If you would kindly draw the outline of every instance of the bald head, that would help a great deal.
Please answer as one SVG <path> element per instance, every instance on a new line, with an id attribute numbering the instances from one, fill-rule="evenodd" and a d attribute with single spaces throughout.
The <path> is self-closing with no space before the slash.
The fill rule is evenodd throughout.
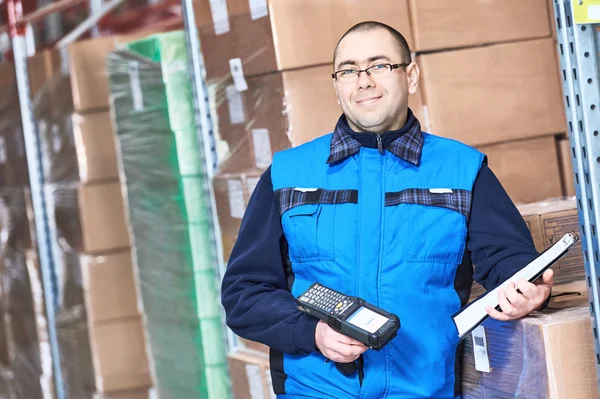
<path id="1" fill-rule="evenodd" d="M 350 28 L 339 40 L 335 48 L 333 60 L 335 66 L 336 58 L 339 46 L 345 37 L 353 33 L 367 32 L 378 29 L 384 30 L 391 34 L 396 42 L 403 57 L 403 62 L 407 63 L 411 63 L 410 49 L 405 37 L 395 29 L 385 24 L 374 21 L 366 21 L 357 24 Z"/>

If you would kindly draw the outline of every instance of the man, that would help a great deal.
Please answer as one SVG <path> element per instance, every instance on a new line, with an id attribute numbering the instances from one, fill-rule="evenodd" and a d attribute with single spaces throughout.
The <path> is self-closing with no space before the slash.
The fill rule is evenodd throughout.
<path id="1" fill-rule="evenodd" d="M 367 21 L 350 29 L 341 39 L 334 54 L 333 84 L 343 113 L 332 134 L 275 155 L 271 168 L 264 173 L 251 199 L 223 281 L 222 299 L 230 328 L 240 336 L 266 344 L 271 348 L 271 371 L 275 393 L 281 398 L 459 398 L 460 385 L 457 332 L 450 317 L 467 302 L 473 277 L 490 290 L 538 256 L 525 223 L 488 166 L 484 154 L 457 142 L 421 132 L 420 124 L 408 108 L 408 96 L 417 92 L 419 67 L 411 62 L 409 47 L 401 34 L 386 25 Z M 382 351 L 367 350 L 364 344 L 334 332 L 327 324 L 297 310 L 294 299 L 316 281 L 345 294 L 357 296 L 399 316 L 402 326 L 397 335 Z M 521 281 L 498 294 L 502 312 L 488 308 L 489 315 L 500 320 L 517 319 L 544 305 L 553 283 L 551 270 L 536 284 Z"/>

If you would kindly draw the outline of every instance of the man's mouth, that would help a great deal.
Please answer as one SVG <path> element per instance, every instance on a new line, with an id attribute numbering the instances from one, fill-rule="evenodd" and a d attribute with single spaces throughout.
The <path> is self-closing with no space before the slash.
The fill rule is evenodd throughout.
<path id="1" fill-rule="evenodd" d="M 362 105 L 371 105 L 377 102 L 381 97 L 382 96 L 373 96 L 360 100 L 356 101 L 357 104 Z"/>

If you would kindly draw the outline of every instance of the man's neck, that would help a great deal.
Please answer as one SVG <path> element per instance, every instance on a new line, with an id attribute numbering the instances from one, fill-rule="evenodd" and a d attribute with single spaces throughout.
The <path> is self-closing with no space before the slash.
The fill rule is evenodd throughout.
<path id="1" fill-rule="evenodd" d="M 396 131 L 401 129 L 406 125 L 408 115 L 406 111 L 403 116 L 403 117 L 396 121 L 393 125 L 389 126 L 376 127 L 366 128 L 362 128 L 355 125 L 347 118 L 346 119 L 350 128 L 356 133 L 360 133 L 367 132 L 375 134 L 383 134 L 389 131 Z"/>

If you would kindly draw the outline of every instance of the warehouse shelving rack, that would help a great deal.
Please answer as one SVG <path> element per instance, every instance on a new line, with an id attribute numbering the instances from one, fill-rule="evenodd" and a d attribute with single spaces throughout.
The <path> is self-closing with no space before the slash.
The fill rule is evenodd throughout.
<path id="1" fill-rule="evenodd" d="M 594 337 L 595 361 L 599 384 L 600 386 L 600 318 L 598 314 L 600 310 L 600 235 L 600 156 L 600 1 L 584 0 L 553 0 L 556 21 L 558 50 L 564 93 L 564 100 L 575 180 L 580 230 L 593 332 Z"/>
<path id="2" fill-rule="evenodd" d="M 84 0 L 59 0 L 41 7 L 29 14 L 23 15 L 20 0 L 6 0 L 8 15 L 8 23 L 0 26 L 0 32 L 8 30 L 11 41 L 13 54 L 29 175 L 37 243 L 44 290 L 44 297 L 48 322 L 48 336 L 52 358 L 52 366 L 57 399 L 66 399 L 60 363 L 55 322 L 57 304 L 56 279 L 54 262 L 56 251 L 52 243 L 56 242 L 49 227 L 48 199 L 44 190 L 44 177 L 39 134 L 34 119 L 27 67 L 28 45 L 26 37 L 26 29 L 29 24 L 40 22 L 55 14 L 84 2 Z M 205 166 L 205 191 L 210 199 L 211 227 L 214 246 L 214 263 L 219 266 L 217 278 L 221 278 L 224 271 L 224 266 L 219 227 L 217 220 L 214 195 L 211 181 L 217 167 L 217 158 L 205 84 L 203 62 L 193 14 L 192 0 L 181 0 L 183 22 L 185 28 L 188 51 L 189 69 L 194 91 L 195 113 L 202 160 Z M 90 30 L 93 37 L 98 34 L 97 24 L 107 15 L 126 0 L 89 0 L 91 15 L 77 27 L 57 42 L 56 47 L 64 48 Z M 179 25 L 172 18 L 154 25 L 170 28 Z M 236 342 L 232 332 L 226 328 L 228 348 L 234 347 Z M 149 1 L 148 11 L 163 7 L 168 0 L 161 2 Z"/>

